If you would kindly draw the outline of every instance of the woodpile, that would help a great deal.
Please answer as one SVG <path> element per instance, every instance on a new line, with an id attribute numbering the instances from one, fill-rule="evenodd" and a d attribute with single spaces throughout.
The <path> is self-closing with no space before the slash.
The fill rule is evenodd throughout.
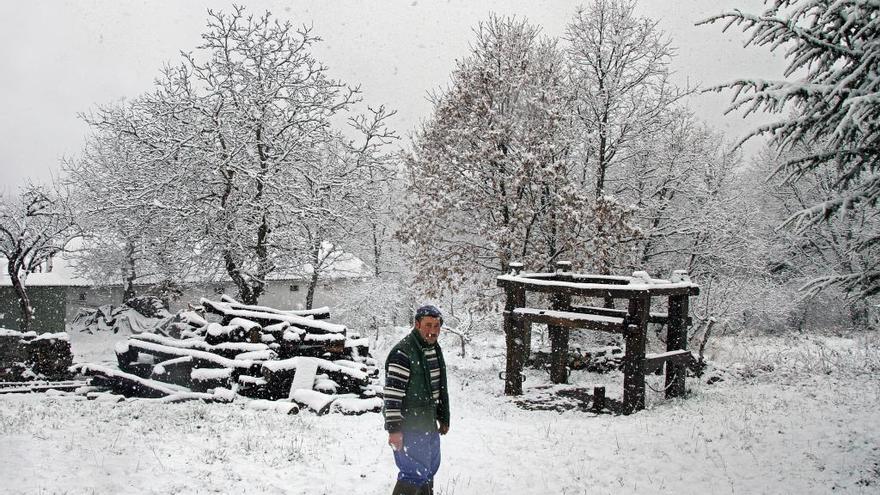
<path id="1" fill-rule="evenodd" d="M 38 334 L 34 332 L 20 332 L 12 330 L 0 329 L 0 382 L 13 382 L 35 380 L 66 380 L 70 378 L 71 374 L 68 369 L 72 363 L 72 357 L 68 335 L 64 333 L 50 333 Z"/>
<path id="2" fill-rule="evenodd" d="M 569 347 L 567 358 L 567 367 L 571 370 L 584 370 L 595 373 L 605 373 L 621 369 L 624 353 L 621 347 L 613 345 L 591 348 L 583 348 L 576 346 Z M 550 351 L 533 351 L 525 364 L 535 369 L 550 370 L 552 357 Z"/>
<path id="3" fill-rule="evenodd" d="M 329 321 L 329 308 L 299 311 L 244 305 L 225 296 L 219 301 L 201 299 L 201 308 L 175 314 L 175 337 L 164 334 L 145 332 L 133 335 L 116 346 L 118 369 L 99 365 L 83 364 L 72 367 L 91 378 L 94 385 L 104 386 L 127 396 L 176 399 L 196 398 L 206 400 L 227 401 L 242 397 L 257 401 L 253 407 L 294 413 L 304 408 L 320 414 L 335 412 L 354 414 L 380 411 L 382 406 L 376 361 L 370 356 L 367 340 L 350 333 L 346 327 Z"/>

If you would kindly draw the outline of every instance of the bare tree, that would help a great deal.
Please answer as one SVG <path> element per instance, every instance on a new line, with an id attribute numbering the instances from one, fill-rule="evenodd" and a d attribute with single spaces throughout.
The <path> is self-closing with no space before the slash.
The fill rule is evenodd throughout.
<path id="1" fill-rule="evenodd" d="M 39 269 L 41 265 L 63 250 L 70 240 L 79 234 L 73 216 L 62 196 L 43 187 L 31 185 L 22 189 L 18 197 L 5 197 L 0 200 L 0 254 L 6 259 L 6 270 L 18 299 L 21 315 L 19 326 L 22 331 L 27 331 L 34 317 L 34 311 L 26 289 L 28 275 Z"/>
<path id="2" fill-rule="evenodd" d="M 573 94 L 574 116 L 580 145 L 575 148 L 583 187 L 593 191 L 594 222 L 587 235 L 591 240 L 592 266 L 601 273 L 607 273 L 624 263 L 630 245 L 640 237 L 640 231 L 631 220 L 634 216 L 634 205 L 621 193 L 635 177 L 638 166 L 656 160 L 653 142 L 672 125 L 677 113 L 673 110 L 677 102 L 693 90 L 678 88 L 670 82 L 670 63 L 674 53 L 669 40 L 657 27 L 657 22 L 634 14 L 635 2 L 627 0 L 595 0 L 586 7 L 580 7 L 567 28 L 565 37 L 569 79 Z"/>
<path id="3" fill-rule="evenodd" d="M 337 269 L 342 258 L 351 256 L 345 249 L 356 244 L 367 234 L 377 261 L 383 246 L 377 236 L 381 219 L 382 193 L 386 190 L 385 185 L 391 178 L 390 162 L 385 147 L 397 138 L 395 133 L 387 128 L 386 121 L 395 114 L 382 107 L 375 109 L 368 108 L 368 113 L 351 117 L 348 122 L 353 133 L 359 134 L 357 140 L 346 141 L 341 136 L 322 145 L 316 161 L 310 164 L 301 163 L 301 194 L 297 197 L 301 213 L 296 226 L 308 244 L 310 272 L 306 274 L 309 278 L 306 300 L 306 307 L 311 309 L 319 280 L 325 272 Z"/>
<path id="4" fill-rule="evenodd" d="M 492 17 L 478 27 L 469 56 L 458 62 L 449 88 L 433 97 L 434 113 L 415 137 L 412 152 L 406 160 L 408 179 L 406 212 L 402 219 L 400 236 L 415 252 L 415 272 L 421 280 L 431 280 L 430 295 L 434 297 L 467 283 L 494 291 L 490 277 L 507 270 L 510 261 L 521 260 L 536 268 L 546 266 L 561 255 L 571 256 L 576 247 L 574 234 L 563 226 L 578 226 L 584 211 L 578 185 L 570 178 L 567 96 L 563 72 L 563 59 L 554 41 L 541 36 L 539 29 L 519 19 Z"/>
<path id="5" fill-rule="evenodd" d="M 656 21 L 634 16 L 635 0 L 595 0 L 586 7 L 579 8 L 566 31 L 566 50 L 570 66 L 570 78 L 575 91 L 576 113 L 586 145 L 583 156 L 582 179 L 586 183 L 589 176 L 594 176 L 593 189 L 597 198 L 605 194 L 611 169 L 638 156 L 640 142 L 650 138 L 665 128 L 669 120 L 668 109 L 693 90 L 681 90 L 670 82 L 671 71 L 670 64 L 674 51 L 669 40 L 659 29 Z"/>
<path id="6" fill-rule="evenodd" d="M 267 276 L 307 264 L 324 241 L 346 232 L 347 215 L 358 209 L 376 162 L 366 158 L 389 138 L 382 122 L 392 113 L 381 109 L 355 123 L 373 133 L 362 147 L 345 141 L 332 124 L 358 100 L 358 90 L 327 76 L 327 70 L 310 52 L 318 39 L 308 27 L 296 28 L 269 15 L 249 16 L 241 6 L 228 13 L 210 11 L 203 44 L 186 54 L 178 65 L 165 67 L 154 90 L 137 98 L 128 107 L 105 106 L 85 117 L 99 135 L 124 142 L 127 148 L 114 150 L 117 166 L 144 168 L 152 173 L 139 176 L 135 173 L 106 174 L 111 186 L 95 195 L 109 194 L 119 212 L 141 209 L 150 216 L 132 216 L 140 227 L 153 218 L 166 233 L 149 235 L 146 241 L 160 240 L 178 265 L 195 269 L 203 277 L 222 273 L 236 284 L 240 301 L 253 304 L 265 290 Z M 132 194 L 128 180 L 139 182 L 140 188 Z M 139 227 L 125 224 L 126 233 Z"/>
<path id="7" fill-rule="evenodd" d="M 70 192 L 69 201 L 84 235 L 82 246 L 71 253 L 80 274 L 98 282 L 121 282 L 123 286 L 123 301 L 135 296 L 135 282 L 183 281 L 191 270 L 191 257 L 186 255 L 183 243 L 188 241 L 184 223 L 169 221 L 169 204 L 173 208 L 176 200 L 168 194 L 174 181 L 190 180 L 168 165 L 163 152 L 156 157 L 156 148 L 145 146 L 143 140 L 124 131 L 146 127 L 139 101 L 104 106 L 99 113 L 83 117 L 97 130 L 89 136 L 79 156 L 65 159 L 62 164 L 62 181 Z"/>

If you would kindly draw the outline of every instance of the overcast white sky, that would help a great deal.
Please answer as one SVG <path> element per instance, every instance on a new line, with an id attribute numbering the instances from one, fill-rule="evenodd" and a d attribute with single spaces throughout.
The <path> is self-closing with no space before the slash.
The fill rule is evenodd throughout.
<path id="1" fill-rule="evenodd" d="M 97 104 L 137 95 L 149 89 L 163 63 L 177 60 L 179 51 L 194 49 L 204 28 L 207 8 L 228 9 L 232 3 L 189 0 L 3 0 L 0 7 L 0 192 L 7 193 L 29 179 L 45 183 L 57 171 L 60 158 L 77 154 L 87 128 L 76 117 Z M 547 35 L 560 36 L 580 1 L 560 0 L 407 1 L 292 0 L 284 1 L 239 1 L 257 14 L 266 10 L 297 23 L 311 23 L 324 41 L 315 48 L 316 55 L 329 67 L 333 76 L 352 84 L 361 83 L 367 104 L 384 104 L 399 111 L 393 125 L 403 136 L 432 110 L 424 97 L 429 90 L 445 85 L 455 60 L 466 55 L 473 27 L 491 13 L 522 16 L 542 27 Z M 709 85 L 740 77 L 781 78 L 784 59 L 761 50 L 741 48 L 745 38 L 738 30 L 721 34 L 720 25 L 695 27 L 693 22 L 722 11 L 736 8 L 757 13 L 763 4 L 760 0 L 641 0 L 638 11 L 657 20 L 679 50 L 674 64 L 678 81 Z M 721 116 L 730 95 L 705 94 L 689 102 L 701 118 L 735 138 L 761 121 Z"/>

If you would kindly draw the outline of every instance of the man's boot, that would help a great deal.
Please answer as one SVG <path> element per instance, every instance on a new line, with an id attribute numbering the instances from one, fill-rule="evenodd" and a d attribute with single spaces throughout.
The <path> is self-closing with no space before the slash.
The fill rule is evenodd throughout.
<path id="1" fill-rule="evenodd" d="M 398 480 L 391 495 L 420 495 L 422 492 L 420 487 L 401 480 Z"/>

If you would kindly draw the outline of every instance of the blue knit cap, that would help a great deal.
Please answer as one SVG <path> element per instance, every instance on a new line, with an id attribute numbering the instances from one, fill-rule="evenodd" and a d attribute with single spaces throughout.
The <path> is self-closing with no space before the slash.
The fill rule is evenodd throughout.
<path id="1" fill-rule="evenodd" d="M 442 314 L 440 310 L 436 307 L 432 305 L 424 305 L 417 309 L 415 316 L 415 320 L 417 321 L 424 317 L 428 316 L 433 317 L 439 318 L 442 324 Z"/>

